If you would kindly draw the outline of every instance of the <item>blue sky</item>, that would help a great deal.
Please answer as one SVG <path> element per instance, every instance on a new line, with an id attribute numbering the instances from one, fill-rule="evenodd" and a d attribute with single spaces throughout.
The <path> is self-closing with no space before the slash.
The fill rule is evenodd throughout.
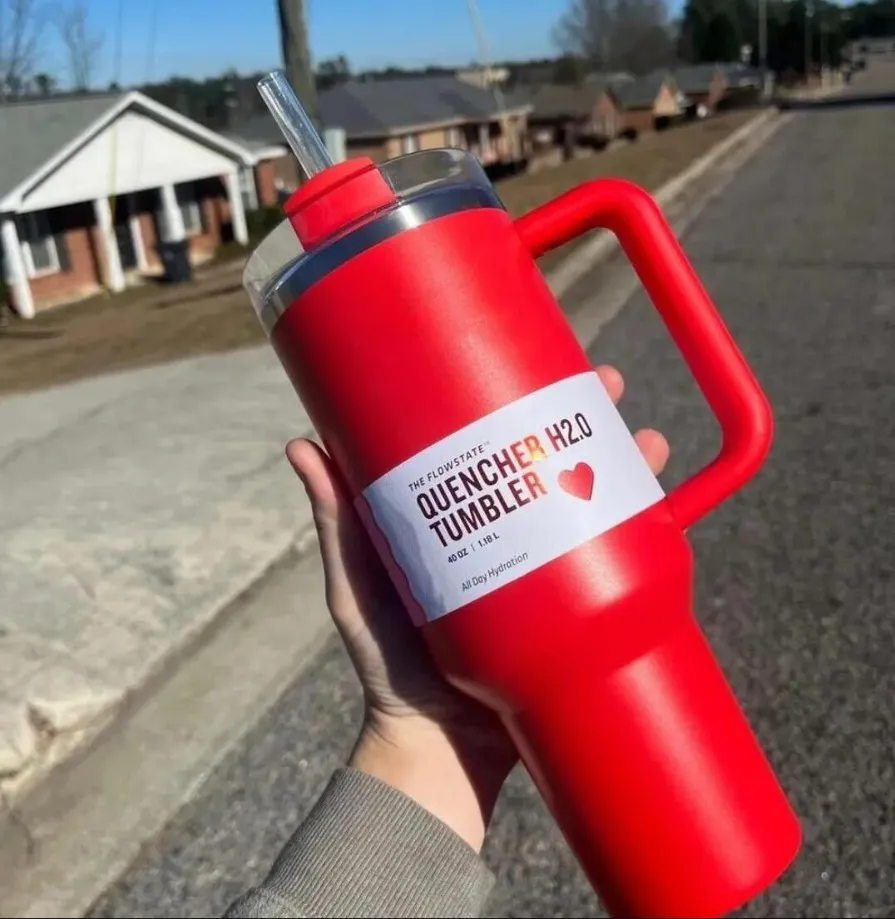
<path id="1" fill-rule="evenodd" d="M 104 33 L 105 40 L 93 83 L 104 87 L 115 77 L 116 41 L 119 3 L 123 3 L 120 82 L 125 85 L 177 75 L 199 77 L 217 74 L 231 66 L 245 72 L 280 64 L 274 0 L 86 0 L 93 28 Z M 307 0 L 309 34 L 315 60 L 344 53 L 355 69 L 393 64 L 413 65 L 433 63 L 466 64 L 476 56 L 476 38 L 468 12 L 467 0 Z M 491 59 L 547 56 L 556 52 L 551 39 L 551 28 L 566 7 L 566 0 L 477 0 Z M 37 68 L 56 73 L 65 82 L 65 56 L 55 36 L 48 29 Z M 158 29 L 155 43 L 150 40 L 154 21 Z"/>

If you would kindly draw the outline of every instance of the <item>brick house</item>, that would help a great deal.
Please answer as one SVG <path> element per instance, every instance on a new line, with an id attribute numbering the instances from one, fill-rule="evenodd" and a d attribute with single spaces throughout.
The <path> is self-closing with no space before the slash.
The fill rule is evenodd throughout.
<path id="1" fill-rule="evenodd" d="M 463 148 L 473 153 L 486 168 L 525 164 L 528 158 L 527 120 L 531 107 L 529 101 L 515 94 L 473 85 L 451 76 L 344 82 L 320 93 L 318 97 L 318 117 L 325 127 L 343 129 L 346 156 L 364 155 L 378 161 L 421 150 L 443 147 Z"/>
<path id="2" fill-rule="evenodd" d="M 137 92 L 120 94 L 59 97 L 0 106 L 0 237 L 7 294 L 18 313 L 27 318 L 43 307 L 74 301 L 105 289 L 116 293 L 145 275 L 161 273 L 158 243 L 185 241 L 193 264 L 211 257 L 221 240 L 247 241 L 244 186 L 240 178 L 257 167 L 257 155 Z"/>
<path id="3" fill-rule="evenodd" d="M 240 182 L 244 192 L 247 209 L 272 207 L 281 203 L 281 199 L 295 190 L 301 182 L 297 162 L 288 150 L 272 117 L 267 112 L 251 116 L 232 125 L 231 129 L 221 132 L 223 136 L 253 154 L 255 166 L 247 166 L 240 172 Z"/>
<path id="4" fill-rule="evenodd" d="M 739 104 L 757 98 L 761 88 L 761 77 L 758 71 L 741 64 L 733 63 L 729 64 L 716 63 L 677 68 L 672 74 L 678 90 L 686 97 L 685 107 L 701 117 L 705 117 L 726 106 Z"/>
<path id="5" fill-rule="evenodd" d="M 556 84 L 543 85 L 536 90 L 531 98 L 532 108 L 528 120 L 531 133 L 536 142 L 556 144 L 562 146 L 581 138 L 598 138 L 609 140 L 617 135 L 619 128 L 619 111 L 610 88 L 605 84 L 591 80 L 578 85 Z"/>
<path id="6" fill-rule="evenodd" d="M 613 82 L 609 88 L 619 113 L 618 124 L 618 134 L 636 135 L 670 122 L 681 115 L 682 107 L 679 98 L 679 91 L 671 73 L 657 72 L 632 79 Z"/>

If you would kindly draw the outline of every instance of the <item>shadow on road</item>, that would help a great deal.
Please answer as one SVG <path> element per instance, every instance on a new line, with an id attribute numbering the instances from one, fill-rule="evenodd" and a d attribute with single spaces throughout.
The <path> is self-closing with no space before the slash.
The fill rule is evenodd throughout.
<path id="1" fill-rule="evenodd" d="M 782 110 L 816 110 L 837 109 L 855 107 L 866 107 L 889 106 L 895 105 L 895 92 L 886 92 L 882 93 L 867 93 L 840 95 L 817 99 L 778 99 L 775 104 Z"/>

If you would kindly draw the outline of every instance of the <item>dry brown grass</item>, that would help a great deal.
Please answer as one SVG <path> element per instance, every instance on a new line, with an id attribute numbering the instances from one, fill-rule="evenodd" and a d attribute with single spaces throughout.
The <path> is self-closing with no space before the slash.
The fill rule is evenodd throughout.
<path id="1" fill-rule="evenodd" d="M 618 177 L 633 181 L 653 192 L 756 115 L 755 110 L 736 110 L 719 115 L 709 120 L 680 126 L 658 133 L 643 135 L 632 143 L 598 154 L 570 161 L 552 169 L 511 178 L 500 184 L 498 192 L 507 209 L 517 217 L 582 182 L 599 177 Z M 539 262 L 543 271 L 548 271 L 562 260 L 581 239 L 545 255 Z"/>
<path id="2" fill-rule="evenodd" d="M 263 342 L 263 334 L 241 286 L 240 265 L 234 264 L 205 268 L 191 284 L 171 289 L 152 283 L 113 298 L 108 296 L 49 311 L 29 321 L 13 320 L 0 330 L 0 394 L 36 389 L 106 372 L 160 363 L 201 354 L 225 351 Z M 588 178 L 611 175 L 628 178 L 653 191 L 753 116 L 755 112 L 730 112 L 708 121 L 642 137 L 631 144 L 536 173 L 514 177 L 501 182 L 497 190 L 510 212 L 518 215 Z M 559 249 L 540 260 L 546 271 L 567 253 Z"/>
<path id="3" fill-rule="evenodd" d="M 41 388 L 103 373 L 161 363 L 200 354 L 228 350 L 263 341 L 263 335 L 241 284 L 241 265 L 220 267 L 214 275 L 198 276 L 191 284 L 168 289 L 153 282 L 115 297 L 103 296 L 43 313 L 29 321 L 13 320 L 6 329 L 0 328 L 0 394 Z"/>

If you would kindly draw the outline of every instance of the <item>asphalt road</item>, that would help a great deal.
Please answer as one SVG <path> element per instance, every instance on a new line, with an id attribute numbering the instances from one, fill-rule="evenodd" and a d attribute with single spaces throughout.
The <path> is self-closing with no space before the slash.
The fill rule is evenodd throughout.
<path id="1" fill-rule="evenodd" d="M 684 237 L 684 245 L 773 402 L 777 426 L 772 456 L 756 481 L 691 531 L 697 559 L 698 615 L 804 821 L 805 847 L 794 868 L 773 890 L 744 909 L 744 916 L 882 917 L 895 914 L 895 579 L 895 182 L 892 177 L 895 107 L 873 106 L 798 113 L 704 212 Z M 341 648 L 329 646 L 235 754 L 210 776 L 201 793 L 89 914 L 95 916 L 214 916 L 259 878 L 349 748 L 359 717 L 359 691 Z M 593 359 L 613 362 L 628 375 L 623 411 L 631 425 L 651 424 L 667 432 L 674 452 L 666 487 L 710 458 L 717 444 L 714 425 L 682 362 L 646 300 L 638 294 L 599 337 Z M 499 877 L 489 916 L 602 916 L 602 912 L 524 775 L 516 774 L 506 788 L 485 854 Z"/>

